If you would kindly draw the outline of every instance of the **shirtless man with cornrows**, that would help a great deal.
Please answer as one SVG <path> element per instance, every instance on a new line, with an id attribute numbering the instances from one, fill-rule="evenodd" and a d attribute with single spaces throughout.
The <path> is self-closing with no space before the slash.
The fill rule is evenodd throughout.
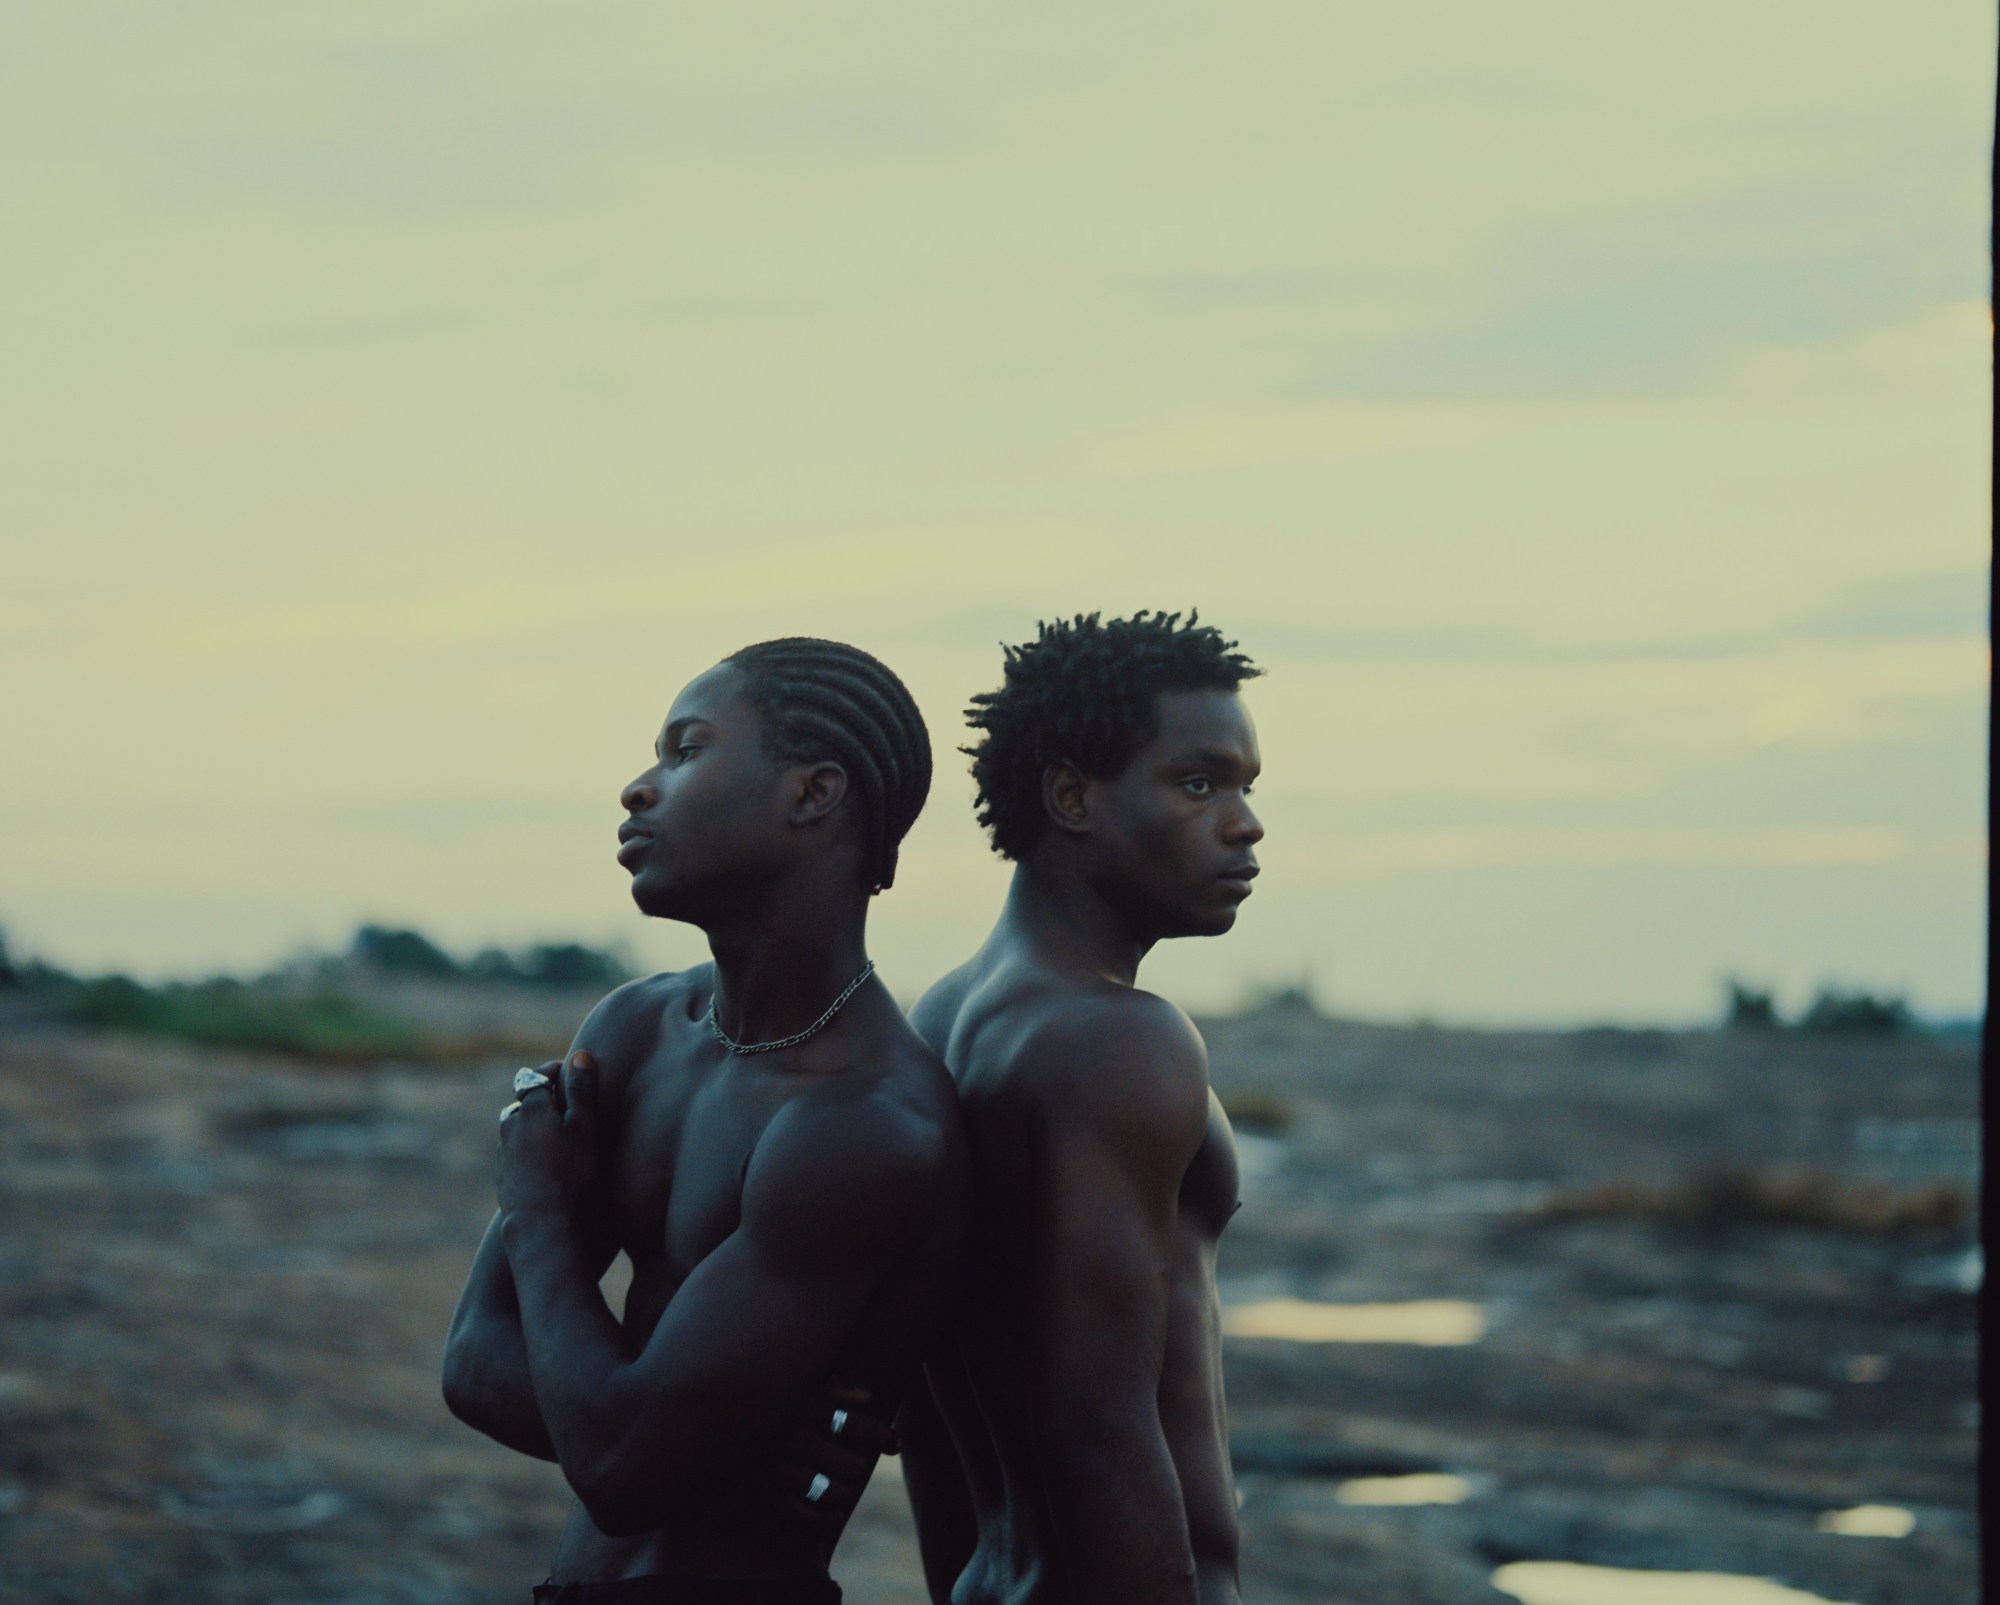
<path id="1" fill-rule="evenodd" d="M 827 1566 L 834 1540 L 889 1433 L 868 1414 L 894 1415 L 936 1327 L 958 1261 L 965 1210 L 965 1145 L 950 1078 L 874 974 L 864 948 L 869 899 L 893 880 L 899 843 L 923 804 L 932 771 L 927 732 L 902 682 L 871 656 L 838 643 L 796 637 L 748 647 L 691 681 L 669 708 L 651 763 L 624 791 L 618 855 L 642 912 L 695 925 L 706 934 L 714 963 L 633 982 L 610 994 L 584 1022 L 566 1062 L 523 1072 L 500 1128 L 497 1214 L 482 1243 L 447 1339 L 444 1392 L 456 1415 L 510 1448 L 557 1462 L 578 1499 L 537 1599 L 569 1605 L 837 1605 Z M 620 1251 L 633 1269 L 621 1316 L 607 1306 L 598 1281 Z"/>

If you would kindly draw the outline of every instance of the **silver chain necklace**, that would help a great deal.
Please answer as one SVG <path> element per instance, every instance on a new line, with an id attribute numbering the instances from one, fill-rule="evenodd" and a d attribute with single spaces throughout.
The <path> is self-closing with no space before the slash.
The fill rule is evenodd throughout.
<path id="1" fill-rule="evenodd" d="M 857 976 L 846 986 L 822 1015 L 804 1030 L 781 1039 L 759 1044 L 740 1044 L 725 1033 L 718 1020 L 713 992 L 705 1021 L 717 1039 L 731 1054 L 745 1055 L 769 1052 L 798 1045 L 816 1035 L 832 1021 L 841 1009 L 874 972 L 875 966 L 871 959 Z"/>

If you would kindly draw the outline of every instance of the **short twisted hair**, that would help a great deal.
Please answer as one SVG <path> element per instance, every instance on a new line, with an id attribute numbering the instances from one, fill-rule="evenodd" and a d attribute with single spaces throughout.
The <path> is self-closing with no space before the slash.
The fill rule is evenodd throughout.
<path id="1" fill-rule="evenodd" d="M 750 699 L 762 721 L 767 748 L 782 761 L 834 760 L 846 771 L 863 819 L 865 872 L 871 893 L 887 889 L 894 881 L 900 843 L 925 803 L 933 771 L 929 734 L 917 706 L 901 680 L 873 655 L 843 643 L 808 637 L 788 637 L 746 646 L 723 660 L 745 671 Z"/>
<path id="2" fill-rule="evenodd" d="M 1198 625 L 1198 612 L 1181 615 L 1142 611 L 1127 619 L 1103 620 L 1095 613 L 1053 623 L 1041 622 L 1034 642 L 1005 648 L 1004 683 L 999 690 L 975 696 L 966 718 L 984 737 L 962 751 L 971 757 L 978 815 L 999 855 L 1019 861 L 1032 846 L 1046 823 L 1041 786 L 1049 764 L 1066 760 L 1091 778 L 1108 779 L 1120 773 L 1159 732 L 1158 698 L 1162 693 L 1213 689 L 1231 691 L 1262 672 L 1214 628 Z"/>

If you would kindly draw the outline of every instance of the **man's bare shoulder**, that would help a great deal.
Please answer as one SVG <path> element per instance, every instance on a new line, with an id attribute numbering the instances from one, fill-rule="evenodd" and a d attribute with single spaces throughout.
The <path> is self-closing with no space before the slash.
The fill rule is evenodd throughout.
<path id="1" fill-rule="evenodd" d="M 980 1073 L 994 1095 L 1015 1106 L 1123 1134 L 1160 1127 L 1193 1129 L 1206 1121 L 1207 1063 L 1205 1044 L 1189 1016 L 1168 1000 L 1138 988 L 1067 977 L 1038 977 L 998 999 L 982 1034 L 989 1056 Z"/>
<path id="2" fill-rule="evenodd" d="M 744 1219 L 755 1235 L 787 1242 L 797 1251 L 850 1253 L 858 1242 L 874 1240 L 878 1249 L 924 1239 L 961 1207 L 966 1175 L 964 1139 L 948 1077 L 934 1056 L 924 1052 L 922 1058 L 870 1078 L 827 1077 L 809 1094 L 791 1099 L 758 1141 L 744 1174 Z"/>
<path id="3" fill-rule="evenodd" d="M 614 1076 L 630 1072 L 651 1055 L 658 1044 L 667 1023 L 676 1011 L 687 1013 L 712 967 L 704 965 L 680 972 L 662 972 L 628 981 L 608 994 L 595 1005 L 578 1031 L 571 1049 L 591 1052 L 602 1070 Z"/>
<path id="4" fill-rule="evenodd" d="M 881 1117 L 878 1109 L 901 1108 L 923 1123 L 956 1118 L 956 1099 L 945 1063 L 887 991 L 876 989 L 857 998 L 843 1013 L 838 1026 L 800 1050 L 796 1062 L 809 1091 L 792 1099 L 800 1118 L 871 1121 Z"/>
<path id="5" fill-rule="evenodd" d="M 910 1010 L 909 1019 L 915 1031 L 940 1057 L 947 1057 L 955 1026 L 964 1010 L 968 998 L 978 987 L 983 977 L 981 967 L 976 961 L 968 961 L 933 983 Z"/>

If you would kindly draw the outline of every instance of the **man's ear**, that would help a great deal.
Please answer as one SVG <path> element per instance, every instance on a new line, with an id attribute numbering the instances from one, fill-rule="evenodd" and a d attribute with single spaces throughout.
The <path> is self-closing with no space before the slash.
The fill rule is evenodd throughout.
<path id="1" fill-rule="evenodd" d="M 1076 766 L 1066 761 L 1058 761 L 1047 766 L 1042 777 L 1042 799 L 1046 814 L 1056 827 L 1072 835 L 1086 833 L 1090 826 L 1087 796 L 1087 779 Z"/>
<path id="2" fill-rule="evenodd" d="M 843 766 L 829 759 L 809 766 L 797 766 L 792 772 L 794 790 L 789 819 L 794 826 L 811 824 L 830 815 L 844 798 L 848 787 L 848 778 Z"/>

